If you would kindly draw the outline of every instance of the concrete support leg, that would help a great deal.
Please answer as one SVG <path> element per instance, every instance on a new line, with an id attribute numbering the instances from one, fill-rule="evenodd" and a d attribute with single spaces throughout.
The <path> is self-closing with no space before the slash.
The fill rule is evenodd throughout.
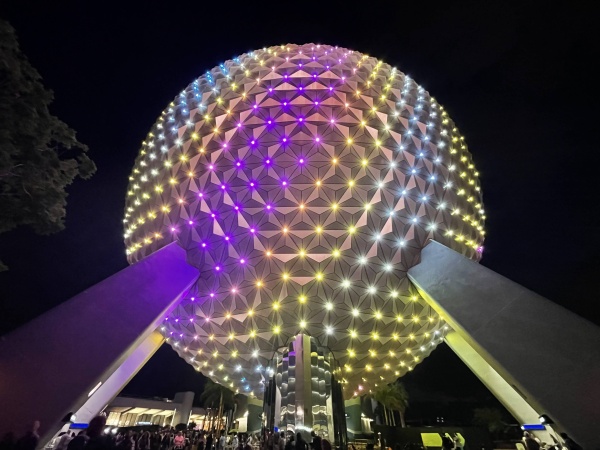
<path id="1" fill-rule="evenodd" d="M 409 270 L 408 275 L 425 299 L 452 328 L 455 332 L 448 335 L 448 343 L 501 401 L 522 420 L 528 422 L 545 413 L 555 422 L 554 429 L 559 432 L 566 432 L 583 447 L 592 449 L 600 447 L 600 435 L 591 424 L 600 423 L 600 345 L 600 328 L 552 302 L 503 277 L 436 242 L 432 242 L 422 251 L 420 263 Z M 524 402 L 531 408 L 528 412 Z"/>
<path id="2" fill-rule="evenodd" d="M 41 420 L 40 445 L 44 445 L 63 425 L 62 419 L 69 413 L 81 411 L 80 420 L 98 412 L 98 406 L 107 403 L 137 371 L 157 347 L 160 341 L 158 336 L 151 337 L 163 319 L 177 304 L 198 277 L 198 270 L 186 263 L 185 251 L 172 243 L 134 265 L 128 267 L 37 318 L 0 340 L 0 435 L 10 430 L 20 434 L 35 420 Z"/>

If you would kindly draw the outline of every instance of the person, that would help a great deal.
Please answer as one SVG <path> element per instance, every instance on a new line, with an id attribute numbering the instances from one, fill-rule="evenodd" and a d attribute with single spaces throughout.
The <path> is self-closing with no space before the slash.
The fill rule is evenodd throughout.
<path id="1" fill-rule="evenodd" d="M 454 442 L 447 433 L 443 436 L 442 437 L 442 446 L 443 450 L 452 450 L 454 447 Z"/>
<path id="2" fill-rule="evenodd" d="M 55 450 L 66 450 L 68 445 L 72 438 L 70 433 L 67 430 L 66 432 L 62 432 L 59 436 L 60 436 L 60 438 L 55 448 Z"/>
<path id="3" fill-rule="evenodd" d="M 286 445 L 285 438 L 285 432 L 281 431 L 283 432 L 280 432 L 279 446 L 278 450 L 285 450 L 285 443 Z"/>
<path id="4" fill-rule="evenodd" d="M 570 450 L 582 450 L 584 449 L 571 438 L 569 437 L 567 433 L 563 432 L 559 434 L 562 438 L 566 447 Z"/>
<path id="5" fill-rule="evenodd" d="M 539 442 L 532 437 L 530 433 L 526 432 L 525 431 L 523 438 L 524 443 L 527 450 L 540 450 L 540 446 Z"/>
<path id="6" fill-rule="evenodd" d="M 332 450 L 332 446 L 330 442 L 326 439 L 322 439 L 321 442 L 321 446 L 322 450 Z"/>
<path id="7" fill-rule="evenodd" d="M 294 436 L 295 435 L 291 434 L 285 446 L 285 450 L 293 450 L 295 449 Z"/>
<path id="8" fill-rule="evenodd" d="M 311 433 L 312 440 L 311 444 L 312 450 L 321 450 L 322 441 L 321 437 L 316 434 L 314 430 L 312 430 Z"/>
<path id="9" fill-rule="evenodd" d="M 218 450 L 225 450 L 226 440 L 226 438 L 224 434 L 221 434 L 221 435 L 218 441 Z"/>
<path id="10" fill-rule="evenodd" d="M 206 441 L 203 432 L 201 432 L 198 439 L 198 445 L 197 449 L 200 450 L 204 450 L 205 448 Z"/>
<path id="11" fill-rule="evenodd" d="M 149 433 L 147 432 L 143 432 L 141 436 L 138 440 L 137 445 L 138 450 L 149 450 L 150 444 L 150 440 Z"/>
<path id="12" fill-rule="evenodd" d="M 39 436 L 38 432 L 40 427 L 40 422 L 37 420 L 33 422 L 32 429 L 28 431 L 16 442 L 15 449 L 18 450 L 35 450 L 37 446 L 39 440 Z"/>
<path id="13" fill-rule="evenodd" d="M 306 442 L 302 437 L 301 433 L 299 431 L 296 435 L 296 439 L 295 450 L 308 450 L 308 445 Z"/>
<path id="14" fill-rule="evenodd" d="M 179 431 L 173 440 L 173 443 L 174 449 L 179 450 L 183 450 L 185 443 L 185 439 L 182 432 L 180 431 Z"/>
<path id="15" fill-rule="evenodd" d="M 79 432 L 77 436 L 72 439 L 67 446 L 67 450 L 83 450 L 87 442 L 88 438 L 88 437 L 85 432 L 85 430 L 83 430 Z"/>
<path id="16" fill-rule="evenodd" d="M 104 434 L 104 430 L 106 425 L 106 416 L 102 415 L 98 415 L 91 420 L 86 431 L 88 439 L 85 445 L 85 450 L 114 450 L 115 446 L 112 437 Z"/>

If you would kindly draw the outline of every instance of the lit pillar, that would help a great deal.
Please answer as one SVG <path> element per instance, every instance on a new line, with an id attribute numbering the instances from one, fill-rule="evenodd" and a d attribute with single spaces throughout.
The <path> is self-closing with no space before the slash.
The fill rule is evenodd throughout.
<path id="1" fill-rule="evenodd" d="M 299 334 L 291 340 L 289 345 L 277 351 L 267 372 L 269 377 L 266 381 L 264 405 L 265 426 L 268 430 L 276 428 L 289 434 L 300 432 L 308 443 L 311 439 L 310 434 L 312 430 L 323 438 L 327 439 L 337 447 L 346 447 L 346 430 L 344 405 L 341 385 L 334 378 L 335 363 L 331 353 L 326 347 L 321 346 L 315 338 L 304 334 Z"/>
<path id="2" fill-rule="evenodd" d="M 189 391 L 185 392 L 180 392 L 175 394 L 174 399 L 174 403 L 178 403 L 179 405 L 174 416 L 173 423 L 174 426 L 180 423 L 188 424 L 190 415 L 191 414 L 194 397 L 194 392 Z"/>

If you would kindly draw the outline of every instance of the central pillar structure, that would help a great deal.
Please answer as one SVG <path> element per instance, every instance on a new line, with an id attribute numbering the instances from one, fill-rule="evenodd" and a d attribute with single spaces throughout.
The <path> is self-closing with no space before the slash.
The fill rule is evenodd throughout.
<path id="1" fill-rule="evenodd" d="M 315 338 L 301 333 L 292 339 L 288 345 L 277 350 L 266 373 L 264 405 L 264 427 L 270 431 L 285 431 L 287 437 L 300 433 L 307 442 L 312 441 L 311 432 L 315 432 L 319 436 L 330 441 L 337 448 L 347 448 L 345 413 L 341 384 L 334 378 L 335 362 L 329 349 L 320 345 Z"/>

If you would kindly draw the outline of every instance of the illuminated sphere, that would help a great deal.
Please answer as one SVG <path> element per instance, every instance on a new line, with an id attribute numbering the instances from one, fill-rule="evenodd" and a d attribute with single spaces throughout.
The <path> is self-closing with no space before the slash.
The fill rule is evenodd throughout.
<path id="1" fill-rule="evenodd" d="M 239 392 L 262 396 L 268 364 L 274 352 L 298 333 L 308 333 L 333 352 L 338 364 L 335 374 L 343 383 L 345 396 L 356 395 L 378 383 L 392 381 L 413 368 L 441 342 L 446 325 L 424 301 L 407 278 L 406 271 L 419 262 L 421 250 L 432 238 L 478 261 L 484 234 L 484 216 L 478 176 L 465 142 L 442 106 L 411 78 L 376 58 L 343 48 L 315 44 L 289 45 L 252 51 L 217 66 L 191 83 L 164 110 L 144 141 L 130 178 L 125 215 L 125 237 L 129 262 L 133 263 L 175 240 L 187 251 L 188 262 L 199 269 L 199 280 L 160 327 L 168 341 L 183 358 L 208 377 Z"/>

